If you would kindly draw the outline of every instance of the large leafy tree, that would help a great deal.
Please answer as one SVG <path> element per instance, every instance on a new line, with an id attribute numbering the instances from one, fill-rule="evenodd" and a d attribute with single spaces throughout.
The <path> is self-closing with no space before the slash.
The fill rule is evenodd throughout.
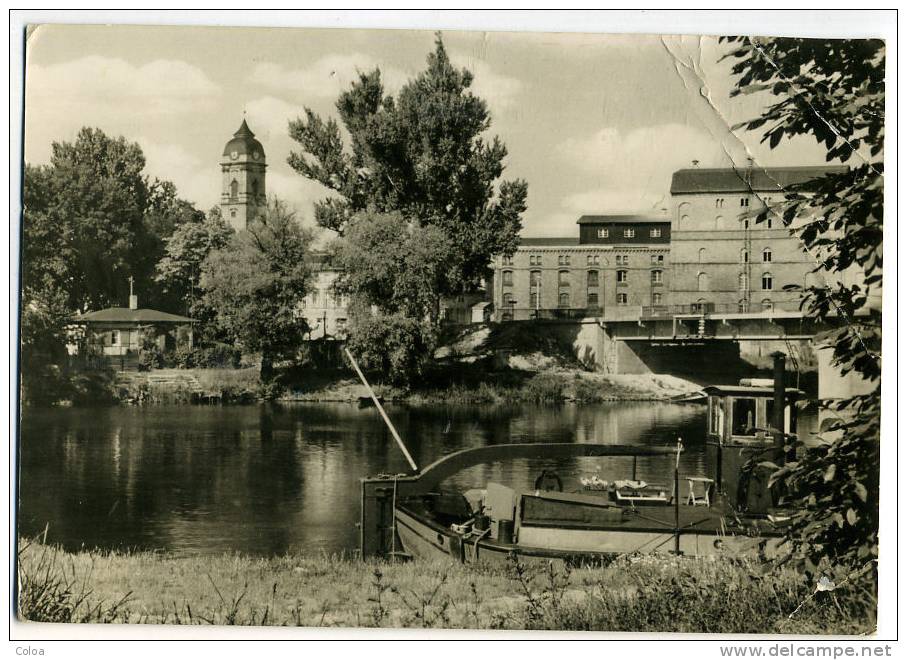
<path id="1" fill-rule="evenodd" d="M 731 95 L 760 94 L 771 100 L 762 115 L 744 123 L 741 128 L 760 132 L 772 148 L 788 137 L 812 136 L 827 149 L 827 160 L 849 165 L 846 170 L 831 173 L 812 183 L 786 191 L 785 201 L 760 215 L 777 214 L 817 259 L 817 269 L 825 284 L 803 289 L 803 310 L 827 329 L 815 341 L 832 352 L 832 364 L 843 374 L 863 381 L 862 394 L 824 403 L 838 416 L 821 446 L 800 448 L 798 459 L 787 463 L 774 476 L 783 482 L 797 512 L 790 530 L 792 555 L 812 571 L 826 562 L 851 568 L 862 566 L 878 556 L 881 370 L 881 311 L 879 301 L 882 281 L 883 156 L 885 83 L 885 50 L 883 41 L 735 37 L 726 39 L 737 85 Z"/>
<path id="2" fill-rule="evenodd" d="M 451 276 L 443 282 L 446 291 L 475 285 L 484 274 L 492 254 L 513 252 L 517 244 L 522 212 L 526 209 L 527 184 L 523 180 L 501 181 L 507 151 L 500 139 L 483 137 L 492 122 L 485 102 L 471 93 L 472 73 L 453 67 L 439 34 L 434 51 L 427 57 L 427 68 L 404 86 L 396 97 L 385 94 L 379 69 L 363 74 L 339 98 L 335 106 L 349 138 L 347 149 L 341 127 L 333 118 L 325 120 L 306 107 L 304 117 L 290 123 L 290 135 L 302 148 L 289 156 L 289 163 L 297 172 L 328 187 L 335 194 L 315 204 L 315 218 L 320 225 L 343 234 L 355 213 L 369 209 L 381 212 L 399 212 L 423 225 L 440 228 L 449 239 Z"/>
<path id="3" fill-rule="evenodd" d="M 202 304 L 204 299 L 200 292 L 200 281 L 203 262 L 214 250 L 221 250 L 227 247 L 234 233 L 231 227 L 223 220 L 219 207 L 215 207 L 199 220 L 195 216 L 190 220 L 179 225 L 166 240 L 164 246 L 164 255 L 158 262 L 156 268 L 156 279 L 161 285 L 166 293 L 177 296 L 187 315 L 197 318 L 208 315 Z"/>
<path id="4" fill-rule="evenodd" d="M 369 367 L 381 371 L 396 383 L 406 383 L 421 374 L 436 345 L 440 291 L 449 277 L 450 240 L 439 227 L 421 226 L 397 213 L 383 214 L 363 212 L 350 219 L 343 235 L 332 244 L 333 264 L 341 273 L 337 285 L 351 300 L 351 322 L 350 347 Z"/>
<path id="5" fill-rule="evenodd" d="M 312 235 L 300 226 L 294 215 L 282 201 L 270 200 L 267 212 L 234 236 L 226 247 L 211 252 L 202 265 L 200 286 L 204 293 L 204 305 L 214 311 L 214 321 L 223 333 L 237 342 L 247 351 L 261 353 L 261 380 L 267 384 L 273 381 L 273 364 L 277 359 L 294 357 L 304 339 L 307 328 L 305 322 L 297 313 L 299 301 L 305 296 L 310 281 L 309 250 Z"/>
<path id="6" fill-rule="evenodd" d="M 178 198 L 173 184 L 151 179 L 142 173 L 146 162 L 139 146 L 122 138 L 111 138 L 98 129 L 82 128 L 73 142 L 54 142 L 50 163 L 42 166 L 25 165 L 23 182 L 21 320 L 23 383 L 29 396 L 46 392 L 51 384 L 50 374 L 65 363 L 64 329 L 71 313 L 126 303 L 130 275 L 138 284 L 144 305 L 168 307 L 167 300 L 152 279 L 156 261 L 163 253 L 164 239 L 181 223 L 198 216 L 190 204 Z"/>
<path id="7" fill-rule="evenodd" d="M 22 261 L 23 289 L 50 286 L 65 297 L 67 306 L 72 312 L 124 304 L 129 287 L 128 279 L 131 275 L 139 283 L 148 305 L 158 302 L 160 295 L 152 280 L 156 262 L 163 254 L 164 241 L 180 223 L 198 218 L 198 213 L 189 203 L 179 199 L 172 183 L 151 179 L 143 173 L 145 161 L 141 148 L 123 137 L 111 138 L 99 129 L 82 128 L 73 142 L 54 142 L 50 164 L 43 166 L 26 166 L 24 179 L 23 248 Z"/>

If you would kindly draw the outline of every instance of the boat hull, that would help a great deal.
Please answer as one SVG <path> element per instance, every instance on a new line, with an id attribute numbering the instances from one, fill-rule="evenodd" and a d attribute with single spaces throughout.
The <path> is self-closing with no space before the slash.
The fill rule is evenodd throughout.
<path id="1" fill-rule="evenodd" d="M 639 553 L 669 553 L 675 551 L 675 534 L 671 531 L 644 529 L 566 529 L 562 527 L 520 526 L 518 543 L 506 544 L 491 539 L 464 536 L 404 507 L 397 507 L 396 512 L 396 530 L 404 551 L 415 559 L 433 561 L 445 559 L 469 563 L 481 562 L 494 564 L 511 562 L 515 558 L 524 562 L 543 560 L 567 561 L 574 564 L 597 563 L 620 555 Z M 720 534 L 713 531 L 684 530 L 679 536 L 681 554 L 693 556 L 755 557 L 769 558 L 777 554 L 783 539 L 779 537 Z"/>

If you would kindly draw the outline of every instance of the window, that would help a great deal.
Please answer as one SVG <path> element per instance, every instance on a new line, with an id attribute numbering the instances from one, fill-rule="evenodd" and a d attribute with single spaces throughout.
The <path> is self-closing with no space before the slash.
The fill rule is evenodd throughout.
<path id="1" fill-rule="evenodd" d="M 770 215 L 766 218 L 766 227 L 767 229 L 771 229 L 772 227 L 772 219 Z"/>
<path id="2" fill-rule="evenodd" d="M 530 272 L 529 282 L 531 287 L 539 287 L 541 284 L 541 271 L 535 270 Z"/>
<path id="3" fill-rule="evenodd" d="M 706 248 L 702 247 L 704 248 L 699 248 L 698 253 L 698 262 L 703 264 L 705 255 L 706 249 Z"/>
<path id="4" fill-rule="evenodd" d="M 718 229 L 722 229 L 724 224 L 724 220 L 723 216 L 719 215 L 717 215 L 715 221 L 715 228 Z"/>
<path id="5" fill-rule="evenodd" d="M 715 204 L 716 208 L 723 208 L 725 202 L 724 198 L 717 198 L 715 202 Z"/>
<path id="6" fill-rule="evenodd" d="M 609 230 L 604 228 L 601 228 L 597 230 L 597 237 L 600 238 L 608 238 L 609 236 Z"/>
<path id="7" fill-rule="evenodd" d="M 558 265 L 565 266 L 571 265 L 570 264 L 570 256 L 568 255 L 559 255 L 558 258 Z"/>
<path id="8" fill-rule="evenodd" d="M 650 229 L 649 236 L 652 237 L 661 237 L 663 231 L 659 228 L 652 228 L 654 229 Z"/>
<path id="9" fill-rule="evenodd" d="M 600 259 L 599 255 L 587 255 L 587 265 L 599 265 L 600 261 L 598 260 Z"/>
<path id="10" fill-rule="evenodd" d="M 737 435 L 752 436 L 756 434 L 755 428 L 756 400 L 752 398 L 734 398 L 732 405 L 732 434 Z"/>
<path id="11" fill-rule="evenodd" d="M 748 278 L 746 273 L 740 273 L 738 277 L 738 286 L 739 290 L 744 291 L 748 290 Z"/>
<path id="12" fill-rule="evenodd" d="M 599 303 L 598 294 L 597 292 L 589 292 L 587 295 L 587 307 L 598 307 Z"/>
<path id="13" fill-rule="evenodd" d="M 619 265 L 628 265 L 629 261 L 629 256 L 627 255 L 617 255 L 616 258 L 616 264 Z"/>
<path id="14" fill-rule="evenodd" d="M 558 274 L 558 282 L 559 286 L 570 286 L 570 272 L 565 270 L 561 270 Z"/>
<path id="15" fill-rule="evenodd" d="M 230 214 L 232 218 L 235 218 L 237 215 L 237 211 L 234 207 L 230 210 Z"/>
<path id="16" fill-rule="evenodd" d="M 513 286 L 513 271 L 502 271 L 502 282 L 503 286 Z"/>
<path id="17" fill-rule="evenodd" d="M 746 197 L 740 199 L 740 207 L 749 207 L 749 203 L 750 201 L 748 197 Z"/>
<path id="18" fill-rule="evenodd" d="M 624 270 L 619 270 L 616 272 L 617 278 L 617 284 L 626 284 L 628 280 L 628 271 Z"/>
<path id="19" fill-rule="evenodd" d="M 558 308 L 569 308 L 570 304 L 569 293 L 564 292 L 559 294 L 558 299 Z"/>
<path id="20" fill-rule="evenodd" d="M 234 199 L 238 197 L 239 186 L 238 182 L 234 178 L 230 185 L 230 196 Z"/>
<path id="21" fill-rule="evenodd" d="M 539 305 L 539 296 L 537 292 L 531 292 L 530 295 L 530 309 L 538 309 Z"/>
<path id="22" fill-rule="evenodd" d="M 542 266 L 542 256 L 538 254 L 534 255 L 530 255 L 530 266 Z"/>
<path id="23" fill-rule="evenodd" d="M 587 286 L 592 288 L 599 287 L 599 272 L 596 270 L 590 270 L 587 274 Z"/>
<path id="24" fill-rule="evenodd" d="M 513 261 L 512 256 L 503 256 L 502 259 L 502 264 L 505 266 L 511 266 L 513 265 Z"/>
<path id="25" fill-rule="evenodd" d="M 708 291 L 709 289 L 709 281 L 707 273 L 699 272 L 697 275 L 697 290 L 701 292 Z"/>
<path id="26" fill-rule="evenodd" d="M 628 303 L 628 297 L 626 293 L 618 293 L 617 296 L 617 304 L 623 306 L 627 305 Z"/>
<path id="27" fill-rule="evenodd" d="M 772 250 L 769 248 L 765 248 L 762 252 L 762 261 L 769 264 L 772 260 Z"/>
<path id="28" fill-rule="evenodd" d="M 635 236 L 635 229 L 631 228 L 627 228 L 629 229 L 624 229 L 623 234 L 624 238 L 634 238 Z"/>
<path id="29" fill-rule="evenodd" d="M 512 293 L 508 292 L 503 294 L 503 302 L 504 306 L 508 306 L 512 307 L 515 303 L 515 299 Z"/>
<path id="30" fill-rule="evenodd" d="M 657 292 L 652 294 L 652 304 L 655 305 L 660 305 L 662 302 L 662 294 Z"/>
<path id="31" fill-rule="evenodd" d="M 771 273 L 764 273 L 762 276 L 762 290 L 772 290 L 773 286 L 773 279 Z"/>
<path id="32" fill-rule="evenodd" d="M 761 304 L 764 311 L 772 311 L 773 309 L 773 304 L 771 300 L 766 298 L 767 299 L 763 299 Z"/>
<path id="33" fill-rule="evenodd" d="M 659 270 L 652 270 L 651 273 L 651 284 L 661 284 L 663 281 L 663 271 Z"/>
<path id="34" fill-rule="evenodd" d="M 685 224 L 684 225 L 688 224 L 690 219 L 689 215 L 682 215 L 680 219 L 681 224 Z"/>
<path id="35" fill-rule="evenodd" d="M 749 302 L 745 299 L 740 299 L 738 302 L 738 313 L 747 313 L 749 308 Z"/>
<path id="36" fill-rule="evenodd" d="M 110 334 L 110 343 L 112 346 L 116 346 L 120 345 L 121 338 L 119 330 L 113 330 Z"/>
<path id="37" fill-rule="evenodd" d="M 741 263 L 748 263 L 749 261 L 749 254 L 748 250 L 744 249 L 743 248 L 740 252 L 740 259 Z"/>
<path id="38" fill-rule="evenodd" d="M 744 229 L 749 229 L 750 225 L 749 218 L 742 218 L 741 221 L 741 228 Z"/>
<path id="39" fill-rule="evenodd" d="M 316 289 L 312 292 L 311 296 L 312 302 L 313 307 L 317 307 L 319 304 L 319 295 L 320 291 Z"/>
<path id="40" fill-rule="evenodd" d="M 652 254 L 650 260 L 652 265 L 662 265 L 664 262 L 664 255 L 660 255 Z"/>

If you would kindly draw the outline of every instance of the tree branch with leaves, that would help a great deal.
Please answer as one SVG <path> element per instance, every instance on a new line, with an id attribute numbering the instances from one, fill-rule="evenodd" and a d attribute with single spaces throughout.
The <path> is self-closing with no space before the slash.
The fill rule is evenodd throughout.
<path id="1" fill-rule="evenodd" d="M 857 378 L 866 392 L 841 399 L 820 402 L 838 418 L 825 430 L 825 442 L 816 447 L 800 446 L 797 459 L 780 467 L 773 478 L 786 486 L 787 500 L 795 512 L 788 534 L 791 550 L 789 558 L 800 562 L 812 573 L 824 566 L 861 567 L 878 556 L 881 383 L 881 308 L 884 163 L 885 44 L 881 40 L 724 37 L 737 86 L 730 95 L 761 94 L 768 100 L 762 114 L 734 128 L 762 132 L 762 140 L 774 149 L 784 139 L 810 135 L 826 149 L 826 161 L 848 165 L 814 181 L 785 190 L 785 200 L 758 213 L 757 222 L 776 214 L 817 260 L 815 272 L 825 283 L 806 287 L 790 287 L 802 293 L 802 310 L 821 327 L 827 328 L 814 338 L 821 350 L 832 350 L 831 363 L 842 374 Z"/>

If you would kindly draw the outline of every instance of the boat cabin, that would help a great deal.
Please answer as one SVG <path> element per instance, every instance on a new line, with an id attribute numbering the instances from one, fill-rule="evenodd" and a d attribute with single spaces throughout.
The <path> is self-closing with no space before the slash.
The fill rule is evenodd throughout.
<path id="1" fill-rule="evenodd" d="M 766 384 L 716 385 L 703 388 L 708 398 L 708 419 L 707 434 L 708 442 L 726 446 L 758 446 L 773 444 L 774 390 L 769 380 Z M 795 403 L 803 394 L 800 390 L 793 388 L 785 388 L 784 430 L 786 434 L 796 433 L 796 412 Z"/>

